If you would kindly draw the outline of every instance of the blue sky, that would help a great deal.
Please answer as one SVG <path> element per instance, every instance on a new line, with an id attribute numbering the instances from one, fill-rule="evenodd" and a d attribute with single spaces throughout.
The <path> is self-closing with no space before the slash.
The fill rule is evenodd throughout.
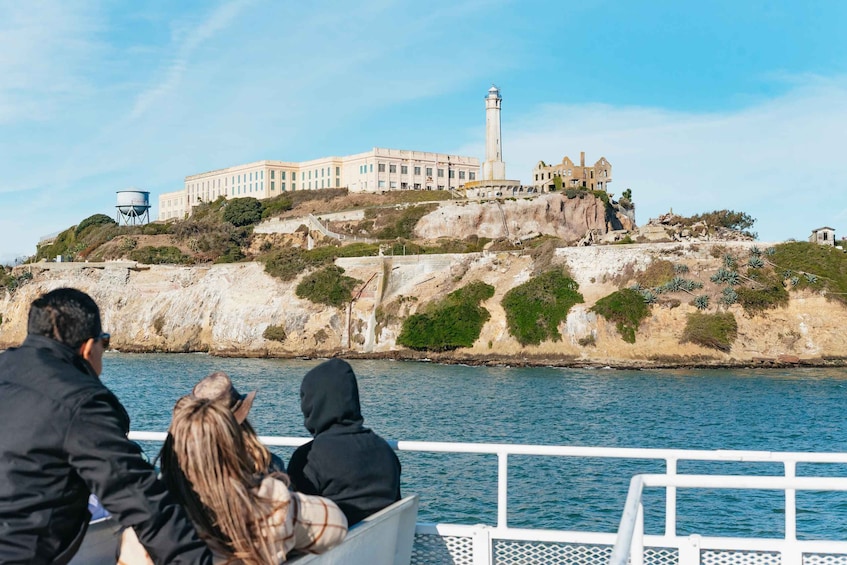
<path id="1" fill-rule="evenodd" d="M 553 161 L 585 151 L 590 162 L 604 155 L 613 165 L 612 193 L 632 188 L 639 225 L 669 210 L 686 215 L 725 207 L 747 212 L 758 220 L 754 228 L 764 242 L 806 237 L 812 228 L 828 225 L 847 235 L 847 162 L 842 153 L 847 123 L 847 3 L 839 1 L 795 2 L 755 0 L 698 2 L 605 0 L 396 2 L 384 0 L 295 2 L 266 0 L 110 2 L 93 0 L 0 1 L 0 262 L 33 253 L 38 237 L 63 230 L 95 212 L 114 216 L 115 191 L 131 187 L 150 191 L 155 206 L 158 193 L 181 189 L 185 175 L 261 159 L 301 160 L 366 151 L 379 146 L 484 156 L 484 93 L 495 82 L 503 93 L 502 134 L 508 177 L 527 181 L 537 160 Z"/>

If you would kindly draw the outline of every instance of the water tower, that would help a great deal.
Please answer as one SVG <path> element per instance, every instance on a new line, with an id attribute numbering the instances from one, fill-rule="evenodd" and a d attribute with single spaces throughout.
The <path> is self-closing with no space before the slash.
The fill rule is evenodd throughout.
<path id="1" fill-rule="evenodd" d="M 125 225 L 140 225 L 149 223 L 149 191 L 129 190 L 117 191 L 117 203 L 116 207 L 118 212 L 117 223 Z"/>

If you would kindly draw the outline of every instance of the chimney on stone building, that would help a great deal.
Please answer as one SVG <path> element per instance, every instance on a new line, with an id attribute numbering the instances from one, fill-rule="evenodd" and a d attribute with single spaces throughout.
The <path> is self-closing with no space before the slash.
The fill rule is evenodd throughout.
<path id="1" fill-rule="evenodd" d="M 580 153 L 580 166 L 583 167 L 585 166 L 585 153 L 584 151 Z"/>

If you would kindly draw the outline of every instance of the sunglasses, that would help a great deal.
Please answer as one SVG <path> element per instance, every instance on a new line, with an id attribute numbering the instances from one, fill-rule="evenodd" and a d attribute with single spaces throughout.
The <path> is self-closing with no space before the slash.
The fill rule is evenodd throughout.
<path id="1" fill-rule="evenodd" d="M 103 345 L 104 350 L 108 350 L 110 345 L 110 334 L 108 333 L 103 332 L 96 336 L 95 340 L 101 341 Z"/>

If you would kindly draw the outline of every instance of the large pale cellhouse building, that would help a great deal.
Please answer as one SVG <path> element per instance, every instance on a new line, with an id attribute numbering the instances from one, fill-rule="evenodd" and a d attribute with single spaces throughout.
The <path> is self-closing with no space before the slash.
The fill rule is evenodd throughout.
<path id="1" fill-rule="evenodd" d="M 285 192 L 299 190 L 314 190 L 345 187 L 351 192 L 381 192 L 399 190 L 448 190 L 461 188 L 466 182 L 475 180 L 480 165 L 478 158 L 437 153 L 383 148 L 375 148 L 368 152 L 342 157 L 328 157 L 302 162 L 292 162 L 265 160 L 207 172 L 185 177 L 184 190 L 160 194 L 159 199 L 159 220 L 185 217 L 200 203 L 213 201 L 222 196 L 226 198 L 251 197 L 262 199 L 273 197 Z"/>

